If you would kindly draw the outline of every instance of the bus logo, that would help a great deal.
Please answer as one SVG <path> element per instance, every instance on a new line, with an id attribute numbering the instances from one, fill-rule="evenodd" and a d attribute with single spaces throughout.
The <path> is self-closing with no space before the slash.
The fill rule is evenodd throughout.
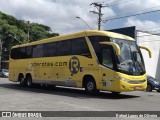
<path id="1" fill-rule="evenodd" d="M 77 74 L 80 68 L 80 64 L 79 59 L 75 56 L 73 56 L 70 60 L 69 64 L 69 68 L 72 74 Z"/>

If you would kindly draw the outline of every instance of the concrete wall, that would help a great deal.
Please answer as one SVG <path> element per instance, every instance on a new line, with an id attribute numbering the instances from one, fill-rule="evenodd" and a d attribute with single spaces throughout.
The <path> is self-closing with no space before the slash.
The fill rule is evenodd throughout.
<path id="1" fill-rule="evenodd" d="M 159 82 L 160 80 L 160 37 L 159 35 L 155 35 L 145 32 L 138 31 L 136 32 L 137 34 L 137 44 L 143 46 L 145 46 L 151 49 L 152 53 L 152 58 L 149 58 L 148 52 L 142 49 L 141 50 L 144 58 L 146 70 L 147 74 L 152 76 L 156 78 Z"/>

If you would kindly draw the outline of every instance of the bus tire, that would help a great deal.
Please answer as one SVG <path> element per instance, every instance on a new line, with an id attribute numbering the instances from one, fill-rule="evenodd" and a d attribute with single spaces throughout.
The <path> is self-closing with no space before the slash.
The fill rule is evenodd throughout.
<path id="1" fill-rule="evenodd" d="M 85 90 L 88 94 L 92 95 L 95 95 L 98 91 L 96 87 L 96 84 L 94 79 L 90 77 L 87 77 L 85 81 L 84 88 L 85 86 Z"/>
<path id="2" fill-rule="evenodd" d="M 26 77 L 26 81 L 27 87 L 32 87 L 33 86 L 32 79 L 31 75 L 27 75 Z"/>
<path id="3" fill-rule="evenodd" d="M 19 83 L 20 81 L 20 86 L 25 87 L 26 85 L 26 81 L 23 75 L 21 73 L 18 78 Z"/>

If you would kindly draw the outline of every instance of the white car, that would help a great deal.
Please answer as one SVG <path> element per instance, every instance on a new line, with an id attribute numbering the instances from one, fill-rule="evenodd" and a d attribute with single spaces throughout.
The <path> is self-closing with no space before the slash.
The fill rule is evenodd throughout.
<path id="1" fill-rule="evenodd" d="M 8 78 L 9 74 L 9 71 L 6 69 L 0 69 L 0 77 Z"/>

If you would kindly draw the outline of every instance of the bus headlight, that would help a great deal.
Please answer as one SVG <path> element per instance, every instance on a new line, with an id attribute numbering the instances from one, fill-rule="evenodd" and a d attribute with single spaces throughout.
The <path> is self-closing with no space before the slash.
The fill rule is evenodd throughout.
<path id="1" fill-rule="evenodd" d="M 129 80 L 125 78 L 122 77 L 121 80 L 125 81 L 125 82 L 129 83 Z"/>
<path id="2" fill-rule="evenodd" d="M 130 81 L 127 79 L 119 76 L 115 76 L 115 78 L 122 80 L 123 80 L 123 81 L 128 83 Z"/>
<path id="3" fill-rule="evenodd" d="M 146 82 L 146 80 L 145 79 L 141 80 L 130 80 L 119 76 L 115 76 L 115 78 L 116 78 L 123 81 L 128 83 L 131 84 L 142 84 Z"/>

